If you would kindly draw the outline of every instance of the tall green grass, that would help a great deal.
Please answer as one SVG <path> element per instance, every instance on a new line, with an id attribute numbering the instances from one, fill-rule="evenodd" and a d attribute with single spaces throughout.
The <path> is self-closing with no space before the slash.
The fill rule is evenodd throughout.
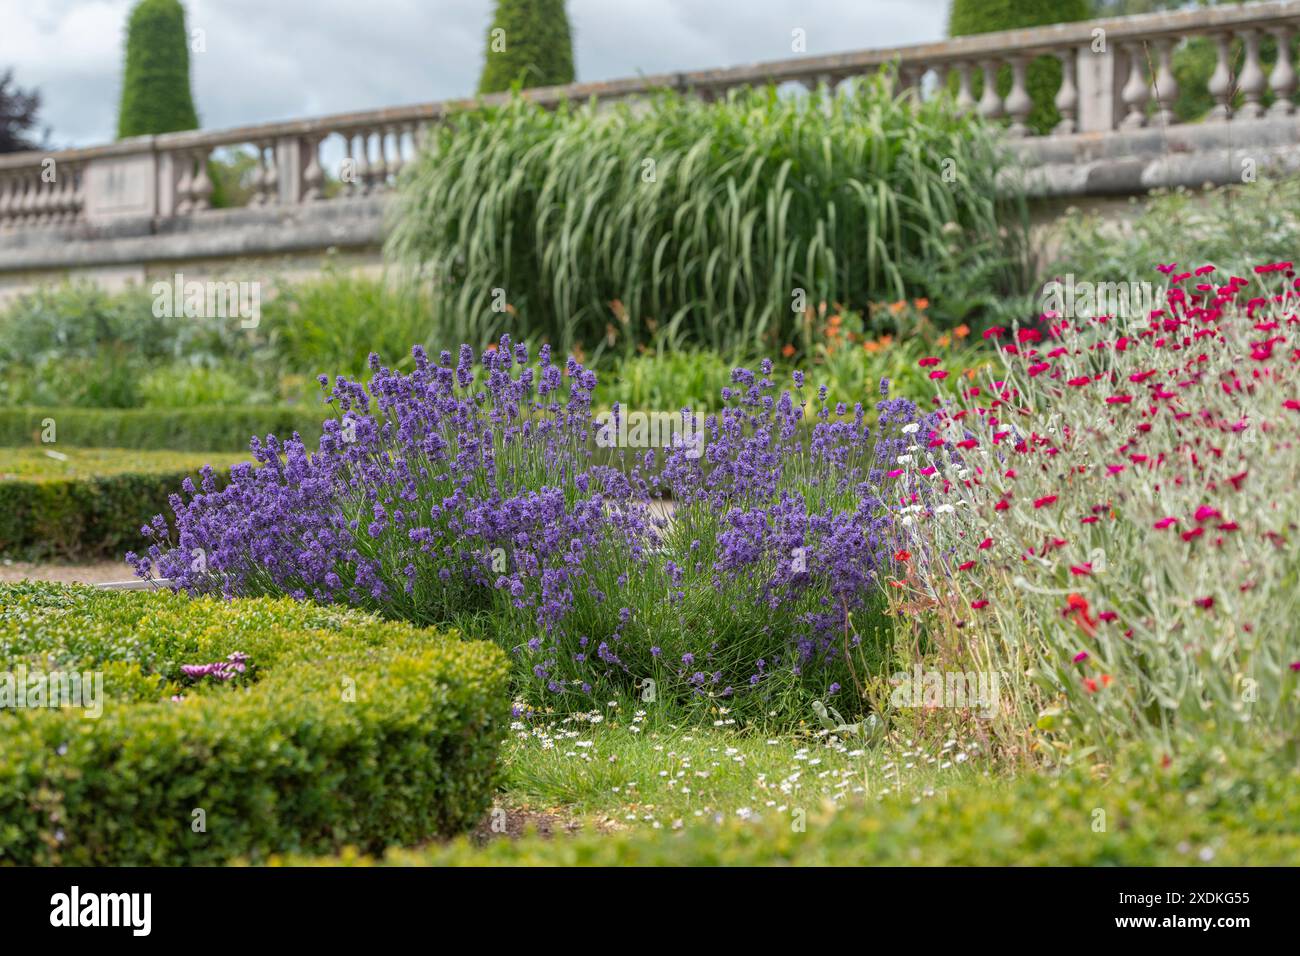
<path id="1" fill-rule="evenodd" d="M 963 319 L 1023 283 L 1023 200 L 998 198 L 995 181 L 1005 161 L 995 137 L 954 113 L 947 98 L 921 104 L 892 94 L 886 75 L 866 79 L 836 96 L 782 97 L 774 89 L 740 92 L 712 105 L 666 93 L 648 102 L 605 110 L 570 105 L 550 112 L 518 99 L 460 114 L 434 132 L 425 153 L 403 179 L 388 251 L 432 282 L 436 323 L 452 341 L 486 342 L 509 330 L 584 351 L 590 358 L 659 336 L 661 342 L 706 346 L 729 353 L 810 346 L 806 311 L 825 301 L 863 309 L 869 303 L 927 294 L 938 318 Z"/>

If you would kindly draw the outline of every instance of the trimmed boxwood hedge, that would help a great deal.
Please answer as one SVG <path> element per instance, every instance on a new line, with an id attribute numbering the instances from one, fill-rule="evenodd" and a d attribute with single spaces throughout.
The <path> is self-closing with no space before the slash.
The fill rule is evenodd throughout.
<path id="1" fill-rule="evenodd" d="M 140 527 L 157 515 L 170 516 L 168 496 L 179 492 L 185 477 L 198 478 L 201 465 L 211 463 L 223 477 L 232 463 L 248 457 L 233 454 L 207 455 L 148 452 L 113 449 L 66 449 L 66 462 L 48 458 L 35 448 L 0 449 L 0 554 L 11 558 L 84 560 L 119 557 L 142 542 Z"/>
<path id="2" fill-rule="evenodd" d="M 379 859 L 351 850 L 330 858 L 272 857 L 271 865 L 369 866 L 759 866 L 782 865 L 893 866 L 1096 866 L 1294 865 L 1300 854 L 1300 772 L 1293 754 L 1278 761 L 1255 756 L 1193 761 L 1186 765 L 1110 768 L 1110 779 L 1096 778 L 1083 766 L 1057 774 L 1032 773 L 1016 779 L 984 778 L 916 801 L 911 794 L 836 808 L 808 807 L 802 828 L 795 825 L 794 808 L 751 823 L 733 817 L 724 824 L 692 823 L 679 833 L 648 829 L 616 833 L 586 831 L 575 836 L 499 838 L 482 847 L 465 838 L 417 849 L 393 848 Z"/>
<path id="3" fill-rule="evenodd" d="M 467 829 L 482 817 L 498 782 L 497 748 L 509 716 L 506 661 L 497 647 L 350 611 L 280 600 L 193 599 L 167 592 L 110 592 L 56 585 L 17 585 L 0 589 L 0 667 L 104 673 L 102 717 L 87 718 L 80 709 L 0 709 L 0 865 L 205 865 L 241 858 L 257 861 L 272 853 L 325 853 L 348 844 L 378 850 Z M 248 654 L 251 668 L 228 683 L 189 683 L 180 667 L 228 659 L 233 652 Z"/>
<path id="4" fill-rule="evenodd" d="M 323 420 L 332 414 L 328 406 L 227 406 L 131 409 L 0 407 L 0 445 L 15 446 L 40 443 L 44 420 L 51 419 L 55 422 L 56 447 L 74 446 L 193 451 L 247 451 L 252 435 L 265 436 L 268 432 L 285 439 L 297 431 L 310 446 L 319 443 Z"/>

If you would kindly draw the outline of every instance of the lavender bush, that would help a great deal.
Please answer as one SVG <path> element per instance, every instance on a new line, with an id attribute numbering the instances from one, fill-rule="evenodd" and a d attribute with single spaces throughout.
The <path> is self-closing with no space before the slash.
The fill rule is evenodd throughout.
<path id="1" fill-rule="evenodd" d="M 531 365 L 527 348 L 505 339 L 476 358 L 469 346 L 433 361 L 418 347 L 410 374 L 396 374 L 372 356 L 370 384 L 321 377 L 338 417 L 326 422 L 319 450 L 311 454 L 300 440 L 252 442 L 257 464 L 239 465 L 221 490 L 210 473 L 171 499 L 179 534 L 173 541 L 161 515 L 142 531 L 152 542 L 145 555 L 129 555 L 141 576 L 163 575 L 179 590 L 230 595 L 288 594 L 300 600 L 350 604 L 421 624 L 452 623 L 501 643 L 515 659 L 517 691 L 534 706 L 582 710 L 596 698 L 628 694 L 760 717 L 804 715 L 810 697 L 831 694 L 857 678 L 854 659 L 872 656 L 859 643 L 878 600 L 877 576 L 892 561 L 892 525 L 884 491 L 898 478 L 893 466 L 919 425 L 920 412 L 907 400 L 882 398 L 871 429 L 866 408 L 828 405 L 822 389 L 810 410 L 798 372 L 792 389 L 777 389 L 766 361 L 757 372 L 736 368 L 719 412 L 699 422 L 703 447 L 680 442 L 662 452 L 620 449 L 603 460 L 593 454 L 595 374 L 572 359 L 561 368 L 545 346 Z M 688 408 L 682 422 L 697 424 Z"/>

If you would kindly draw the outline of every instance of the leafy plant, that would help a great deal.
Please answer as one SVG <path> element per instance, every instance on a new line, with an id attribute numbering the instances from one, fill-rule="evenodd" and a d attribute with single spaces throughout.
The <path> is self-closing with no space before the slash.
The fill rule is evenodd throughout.
<path id="1" fill-rule="evenodd" d="M 1023 282 L 1022 201 L 997 199 L 1001 148 L 970 119 L 958 119 L 945 99 L 918 104 L 892 96 L 886 77 L 873 77 L 835 97 L 782 98 L 772 89 L 734 94 L 717 105 L 665 93 L 637 109 L 564 107 L 550 113 L 517 97 L 502 106 L 466 111 L 434 131 L 428 150 L 405 178 L 395 213 L 389 251 L 432 283 L 435 324 L 443 335 L 483 343 L 517 330 L 598 363 L 603 353 L 649 342 L 660 331 L 678 345 L 703 345 L 727 354 L 768 354 L 791 342 L 803 351 L 801 312 L 810 303 L 828 301 L 863 310 L 869 302 L 927 295 L 937 316 L 947 317 L 943 288 L 929 288 L 928 281 L 968 263 L 969 249 L 982 250 L 994 263 L 982 279 L 993 292 L 1011 291 Z M 966 296 L 960 320 L 977 319 Z"/>

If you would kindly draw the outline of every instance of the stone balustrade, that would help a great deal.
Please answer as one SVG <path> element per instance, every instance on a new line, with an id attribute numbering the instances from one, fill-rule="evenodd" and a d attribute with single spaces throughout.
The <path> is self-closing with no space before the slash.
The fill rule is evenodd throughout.
<path id="1" fill-rule="evenodd" d="M 957 108 L 1004 124 L 1028 167 L 1056 168 L 1054 175 L 1039 176 L 1039 194 L 1072 194 L 1104 187 L 1107 176 L 1078 177 L 1069 170 L 1100 160 L 1122 164 L 1136 155 L 1170 149 L 1170 131 L 1184 130 L 1174 149 L 1186 152 L 1256 142 L 1285 158 L 1300 141 L 1294 99 L 1297 83 L 1289 42 L 1300 27 L 1300 0 L 1275 0 L 998 32 L 920 45 L 795 58 L 746 66 L 529 90 L 526 97 L 548 107 L 566 100 L 604 103 L 638 98 L 666 88 L 714 100 L 734 89 L 772 83 L 830 90 L 887 66 L 901 94 L 927 98 L 953 91 Z M 380 201 L 413 157 L 430 127 L 479 102 L 501 102 L 498 95 L 211 131 L 203 130 L 133 138 L 104 146 L 55 152 L 0 155 L 0 273 L 37 232 L 84 240 L 117 235 L 175 233 L 230 211 L 212 209 L 213 184 L 207 163 L 215 151 L 236 146 L 252 150 L 258 164 L 251 178 L 250 215 Z M 1202 123 L 1178 126 L 1172 107 L 1179 91 L 1170 63 L 1176 44 L 1190 37 L 1210 37 L 1217 51 L 1217 66 L 1206 87 L 1216 106 Z M 1029 64 L 1046 56 L 1060 61 L 1062 80 L 1054 101 L 1062 119 L 1047 136 L 1035 136 L 1028 123 L 1033 105 L 1026 86 Z M 1260 42 L 1266 34 L 1278 40 L 1277 61 L 1267 73 L 1260 62 Z M 1120 178 L 1125 185 L 1161 185 L 1145 173 Z M 1005 66 L 1012 77 L 1007 95 L 999 95 L 996 80 Z M 1241 64 L 1232 63 L 1232 39 L 1241 39 Z M 8 268 L 41 267 L 40 255 Z M 325 154 L 344 157 L 326 172 Z M 980 98 L 974 97 L 975 77 L 982 79 Z"/>

